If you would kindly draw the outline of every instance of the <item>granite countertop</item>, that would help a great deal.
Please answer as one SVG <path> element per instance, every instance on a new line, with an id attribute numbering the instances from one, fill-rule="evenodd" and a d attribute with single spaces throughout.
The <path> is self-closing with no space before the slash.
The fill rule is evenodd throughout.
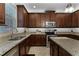
<path id="1" fill-rule="evenodd" d="M 44 32 L 42 33 L 31 33 L 23 34 L 20 36 L 24 35 L 22 36 L 26 36 L 25 37 L 19 40 L 9 41 L 3 42 L 5 43 L 0 44 L 0 56 L 4 55 L 5 53 L 17 45 L 24 40 L 24 39 L 29 37 L 30 35 L 37 34 L 41 35 L 42 34 L 46 34 Z"/>
<path id="2" fill-rule="evenodd" d="M 72 55 L 75 56 L 79 56 L 79 40 L 77 40 L 65 37 L 50 37 L 50 39 L 56 43 L 68 52 Z"/>
<path id="3" fill-rule="evenodd" d="M 17 45 L 21 42 L 26 38 L 30 36 L 32 34 L 26 34 L 25 37 L 21 38 L 23 39 L 11 41 L 7 41 L 1 44 L 0 45 L 0 56 L 4 55 L 5 53 Z"/>

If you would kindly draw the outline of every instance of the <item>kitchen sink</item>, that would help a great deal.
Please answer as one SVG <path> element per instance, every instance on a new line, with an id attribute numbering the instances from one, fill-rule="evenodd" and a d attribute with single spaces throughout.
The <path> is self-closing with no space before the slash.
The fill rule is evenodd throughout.
<path id="1" fill-rule="evenodd" d="M 16 37 L 8 40 L 11 41 L 20 40 L 21 39 L 25 37 L 26 36 L 20 36 Z"/>

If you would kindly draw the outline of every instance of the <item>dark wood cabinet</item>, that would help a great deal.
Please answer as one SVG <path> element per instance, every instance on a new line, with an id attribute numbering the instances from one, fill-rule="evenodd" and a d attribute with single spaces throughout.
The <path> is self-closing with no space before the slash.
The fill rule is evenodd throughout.
<path id="1" fill-rule="evenodd" d="M 58 27 L 62 27 L 60 28 L 64 27 L 68 28 L 66 27 L 71 27 L 72 22 L 70 21 L 72 21 L 71 18 L 71 14 L 69 13 L 56 13 L 55 19 L 56 23 L 57 28 Z"/>
<path id="2" fill-rule="evenodd" d="M 54 19 L 55 17 L 53 13 L 29 13 L 29 27 L 34 28 L 36 27 L 37 28 L 45 27 L 45 23 L 48 21 L 56 21 Z"/>
<path id="3" fill-rule="evenodd" d="M 46 39 L 45 35 L 31 35 L 29 38 L 29 44 L 27 45 L 32 46 L 46 46 Z"/>
<path id="4" fill-rule="evenodd" d="M 4 3 L 0 3 L 0 24 L 5 24 L 5 4 Z"/>
<path id="5" fill-rule="evenodd" d="M 22 56 L 26 54 L 26 50 L 25 41 L 24 41 L 20 43 L 19 46 L 19 55 Z"/>
<path id="6" fill-rule="evenodd" d="M 45 13 L 41 13 L 40 16 L 40 20 L 41 24 L 40 22 L 42 28 L 43 27 L 45 26 L 45 23 L 47 19 L 46 18 L 46 14 Z"/>
<path id="7" fill-rule="evenodd" d="M 17 5 L 17 27 L 27 27 L 28 25 L 28 21 L 27 23 L 28 18 L 28 14 L 26 8 L 25 9 L 24 5 Z"/>
<path id="8" fill-rule="evenodd" d="M 51 42 L 50 40 L 50 56 L 58 56 L 59 51 L 58 50 L 58 45 L 56 45 L 53 41 Z"/>
<path id="9" fill-rule="evenodd" d="M 28 44 L 29 44 L 29 38 L 27 38 L 19 44 L 19 54 L 20 56 L 24 56 L 24 55 L 28 54 L 30 47 Z"/>
<path id="10" fill-rule="evenodd" d="M 70 28 L 72 25 L 72 17 L 71 13 L 56 13 L 52 12 L 49 12 L 45 13 L 29 13 L 29 27 L 31 27 L 36 28 L 34 27 L 39 28 L 45 27 L 45 23 L 48 21 L 52 21 L 51 22 L 53 21 L 56 22 L 56 27 L 64 28 L 62 27 L 66 28 Z"/>
<path id="11" fill-rule="evenodd" d="M 72 13 L 72 27 L 79 27 L 79 11 L 74 11 L 76 12 Z"/>
<path id="12" fill-rule="evenodd" d="M 24 27 L 27 27 L 28 29 L 29 25 L 29 20 L 28 13 L 25 13 L 24 16 Z"/>
<path id="13" fill-rule="evenodd" d="M 30 13 L 29 16 L 29 27 L 33 28 L 32 27 L 34 28 L 37 27 L 41 27 L 40 14 L 36 13 Z"/>

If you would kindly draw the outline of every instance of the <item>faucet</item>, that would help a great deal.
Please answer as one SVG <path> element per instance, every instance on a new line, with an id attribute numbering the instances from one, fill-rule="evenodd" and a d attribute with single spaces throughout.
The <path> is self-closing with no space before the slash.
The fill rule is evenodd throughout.
<path id="1" fill-rule="evenodd" d="M 13 32 L 13 28 L 11 34 L 11 40 L 13 37 L 14 33 Z M 16 32 L 18 32 L 17 28 L 15 28 Z"/>

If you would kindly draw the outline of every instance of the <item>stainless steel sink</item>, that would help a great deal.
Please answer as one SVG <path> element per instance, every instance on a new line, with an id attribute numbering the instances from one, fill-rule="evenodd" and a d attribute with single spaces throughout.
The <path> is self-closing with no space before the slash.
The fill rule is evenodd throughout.
<path id="1" fill-rule="evenodd" d="M 11 41 L 20 40 L 21 39 L 25 37 L 26 36 L 20 36 L 16 37 L 8 40 Z"/>

